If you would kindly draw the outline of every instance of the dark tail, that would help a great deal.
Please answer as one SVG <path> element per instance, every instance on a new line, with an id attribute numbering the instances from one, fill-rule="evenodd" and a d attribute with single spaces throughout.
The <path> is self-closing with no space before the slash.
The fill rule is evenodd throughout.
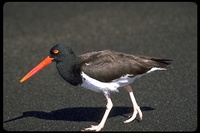
<path id="1" fill-rule="evenodd" d="M 169 68 L 173 68 L 174 67 L 170 64 L 172 64 L 172 60 L 168 59 L 164 59 L 154 58 L 152 60 L 158 63 L 160 67 L 166 68 L 169 69 Z"/>
<path id="2" fill-rule="evenodd" d="M 157 62 L 159 62 L 166 65 L 170 65 L 172 62 L 172 60 L 168 59 L 151 59 Z"/>

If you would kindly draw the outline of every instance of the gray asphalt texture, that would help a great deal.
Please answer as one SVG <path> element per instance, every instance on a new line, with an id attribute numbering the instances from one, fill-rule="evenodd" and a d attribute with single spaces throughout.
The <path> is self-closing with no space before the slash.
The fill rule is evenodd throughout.
<path id="1" fill-rule="evenodd" d="M 92 3 L 82 2 L 78 3 L 60 2 L 53 3 L 9 2 L 3 5 L 3 95 L 3 129 L 9 131 L 78 131 L 93 124 L 98 124 L 105 110 L 106 100 L 103 94 L 94 92 L 78 87 L 71 86 L 60 77 L 55 66 L 55 63 L 50 65 L 33 77 L 23 83 L 18 82 L 22 77 L 49 54 L 50 49 L 55 42 L 64 43 L 72 48 L 77 55 L 93 51 L 107 49 L 115 50 L 131 54 L 139 54 L 171 59 L 173 60 L 173 69 L 166 71 L 158 71 L 145 76 L 135 81 L 132 85 L 137 102 L 141 108 L 143 113 L 143 121 L 136 120 L 128 124 L 122 123 L 131 115 L 132 107 L 128 93 L 122 88 L 119 89 L 120 93 L 112 93 L 111 96 L 114 106 L 106 123 L 102 131 L 195 131 L 197 128 L 197 5 L 194 3 L 176 2 L 164 2 L 160 3 L 152 2 L 146 2 L 114 3 L 110 2 L 100 3 Z"/>

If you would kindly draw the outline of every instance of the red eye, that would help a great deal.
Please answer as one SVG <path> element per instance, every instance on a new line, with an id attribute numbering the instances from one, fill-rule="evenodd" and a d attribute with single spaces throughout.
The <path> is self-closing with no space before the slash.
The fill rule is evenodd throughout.
<path id="1" fill-rule="evenodd" d="M 58 51 L 57 49 L 53 51 L 54 54 L 58 54 L 59 53 L 59 49 Z"/>

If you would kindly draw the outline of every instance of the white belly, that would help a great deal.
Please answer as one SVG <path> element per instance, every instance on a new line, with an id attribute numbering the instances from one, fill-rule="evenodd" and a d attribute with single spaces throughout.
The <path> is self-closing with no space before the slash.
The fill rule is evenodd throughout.
<path id="1" fill-rule="evenodd" d="M 138 76 L 131 78 L 127 76 L 129 75 L 121 77 L 120 78 L 107 83 L 108 82 L 101 82 L 97 80 L 90 77 L 83 72 L 81 74 L 83 78 L 83 83 L 80 85 L 83 87 L 90 90 L 98 92 L 102 92 L 105 94 L 103 95 L 107 95 L 111 92 L 118 92 L 118 88 L 121 87 L 125 86 L 132 83 Z"/>
<path id="2" fill-rule="evenodd" d="M 166 70 L 165 68 L 161 68 L 153 67 L 153 68 L 146 72 L 146 73 L 135 76 L 131 78 L 129 74 L 126 75 L 121 77 L 120 78 L 107 83 L 108 82 L 101 82 L 97 80 L 90 77 L 83 72 L 81 74 L 83 79 L 83 83 L 80 85 L 83 87 L 90 90 L 98 92 L 103 92 L 105 96 L 106 95 L 107 95 L 111 92 L 118 92 L 118 88 L 121 87 L 131 84 L 135 79 L 139 78 L 144 75 L 151 72 L 158 70 Z"/>

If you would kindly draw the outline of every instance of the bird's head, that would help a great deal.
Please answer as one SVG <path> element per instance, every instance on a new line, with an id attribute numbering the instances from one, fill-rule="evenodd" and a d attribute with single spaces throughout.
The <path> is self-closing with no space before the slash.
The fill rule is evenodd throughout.
<path id="1" fill-rule="evenodd" d="M 61 44 L 57 44 L 55 45 L 51 48 L 49 57 L 53 59 L 52 61 L 60 62 L 63 61 L 68 60 L 66 59 L 70 60 L 70 58 L 74 58 L 75 56 L 74 52 L 73 51 L 70 47 L 66 47 L 65 45 Z"/>
<path id="2" fill-rule="evenodd" d="M 71 48 L 67 47 L 62 44 L 57 44 L 55 45 L 51 48 L 50 53 L 47 57 L 36 66 L 28 73 L 20 80 L 21 84 L 23 82 L 37 73 L 41 70 L 46 66 L 50 64 L 54 61 L 58 63 L 59 62 L 65 61 L 68 60 L 70 64 L 70 61 L 73 61 L 73 59 L 75 56 L 75 55 Z"/>

